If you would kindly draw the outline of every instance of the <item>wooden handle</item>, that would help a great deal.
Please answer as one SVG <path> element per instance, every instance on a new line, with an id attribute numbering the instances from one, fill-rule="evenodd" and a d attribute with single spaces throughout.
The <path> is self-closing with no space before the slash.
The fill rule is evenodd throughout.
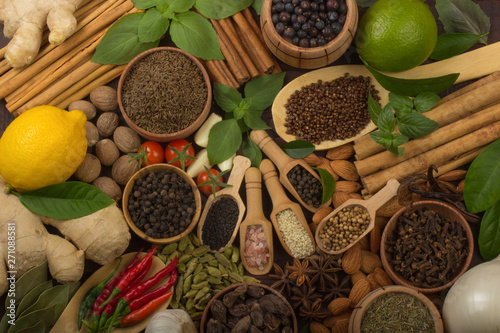
<path id="1" fill-rule="evenodd" d="M 245 172 L 251 165 L 251 161 L 247 158 L 241 155 L 239 155 L 234 158 L 233 163 L 233 167 L 230 174 L 227 184 L 233 185 L 231 187 L 227 187 L 223 189 L 221 193 L 233 193 L 237 194 L 241 185 Z"/>
<path id="2" fill-rule="evenodd" d="M 293 159 L 286 154 L 274 141 L 264 130 L 253 130 L 250 134 L 250 138 L 263 150 L 267 157 L 271 159 L 276 166 L 278 170 L 282 170 L 285 166 L 293 160 Z"/>
<path id="3" fill-rule="evenodd" d="M 390 179 L 387 183 L 385 187 L 380 190 L 374 195 L 367 200 L 363 205 L 369 210 L 376 210 L 384 204 L 390 199 L 396 195 L 400 184 L 396 179 Z"/>
<path id="4" fill-rule="evenodd" d="M 263 215 L 262 210 L 262 188 L 261 173 L 259 169 L 255 167 L 251 167 L 246 171 L 245 176 L 246 189 L 247 207 L 247 216 L 258 216 Z"/>
<path id="5" fill-rule="evenodd" d="M 276 169 L 273 164 L 269 159 L 263 159 L 260 165 L 260 170 L 262 173 L 263 178 L 267 189 L 273 202 L 273 206 L 276 207 L 281 203 L 289 201 L 289 200 L 281 184 L 277 174 Z"/>

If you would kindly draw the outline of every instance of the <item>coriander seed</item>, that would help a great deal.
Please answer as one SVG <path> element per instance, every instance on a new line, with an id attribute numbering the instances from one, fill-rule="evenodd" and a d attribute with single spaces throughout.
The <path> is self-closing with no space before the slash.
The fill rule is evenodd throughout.
<path id="1" fill-rule="evenodd" d="M 363 207 L 359 206 L 348 206 L 339 211 L 336 215 L 332 216 L 326 223 L 324 227 L 320 230 L 319 237 L 323 245 L 327 250 L 334 251 L 339 251 L 358 239 L 365 231 L 367 229 L 370 222 L 370 217 L 367 210 Z"/>

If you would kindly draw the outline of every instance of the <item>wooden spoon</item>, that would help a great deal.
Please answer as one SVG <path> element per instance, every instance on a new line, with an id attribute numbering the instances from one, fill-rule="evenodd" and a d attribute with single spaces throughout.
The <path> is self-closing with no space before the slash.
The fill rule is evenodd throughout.
<path id="1" fill-rule="evenodd" d="M 264 152 L 273 162 L 280 173 L 279 179 L 283 185 L 300 203 L 304 207 L 310 211 L 315 212 L 321 208 L 328 206 L 332 200 L 330 199 L 325 203 L 317 207 L 312 206 L 305 203 L 289 180 L 287 175 L 295 166 L 300 165 L 320 181 L 322 180 L 315 171 L 302 159 L 295 159 L 287 155 L 273 140 L 264 130 L 253 130 L 250 135 L 250 137 Z"/>
<path id="2" fill-rule="evenodd" d="M 259 169 L 251 166 L 245 173 L 245 177 L 247 204 L 247 214 L 244 221 L 240 225 L 240 237 L 241 259 L 243 265 L 248 272 L 253 275 L 263 275 L 268 273 L 272 267 L 274 259 L 273 242 L 272 225 L 270 221 L 264 216 L 262 206 L 262 192 L 261 173 Z M 263 230 L 266 239 L 269 255 L 267 263 L 263 265 L 263 269 L 261 270 L 257 267 L 250 267 L 244 254 L 246 249 L 246 238 L 249 225 L 250 226 L 261 226 Z"/>
<path id="3" fill-rule="evenodd" d="M 294 257 L 290 249 L 284 240 L 284 239 L 277 220 L 277 214 L 285 210 L 289 209 L 294 213 L 306 231 L 312 243 L 313 249 L 315 249 L 315 244 L 314 239 L 300 205 L 290 200 L 284 190 L 278 178 L 276 169 L 271 161 L 265 158 L 260 164 L 260 168 L 268 191 L 271 197 L 273 204 L 273 209 L 270 218 L 274 226 L 274 228 L 279 239 L 285 250 L 293 257 Z M 315 251 L 313 250 L 309 255 Z"/>
<path id="4" fill-rule="evenodd" d="M 416 67 L 407 71 L 396 73 L 386 73 L 387 75 L 399 78 L 412 79 L 417 79 L 442 76 L 453 73 L 461 73 L 455 84 L 484 76 L 500 70 L 500 41 L 469 52 L 461 54 L 451 58 Z M 388 91 L 382 87 L 364 65 L 339 65 L 327 67 L 306 73 L 293 80 L 289 83 L 279 92 L 274 101 L 272 107 L 272 114 L 276 132 L 283 139 L 288 142 L 297 139 L 294 135 L 287 134 L 286 121 L 286 104 L 289 98 L 296 90 L 300 90 L 303 86 L 315 83 L 319 80 L 326 82 L 331 81 L 348 73 L 353 76 L 367 76 L 371 78 L 371 82 L 379 92 L 381 98 L 380 102 L 382 106 L 388 104 Z M 374 130 L 377 126 L 371 121 L 362 131 L 355 136 L 342 140 L 328 141 L 324 141 L 314 147 L 318 150 L 326 150 L 352 141 Z"/>
<path id="5" fill-rule="evenodd" d="M 389 200 L 395 196 L 400 185 L 396 179 L 392 179 L 387 182 L 386 186 L 379 191 L 367 200 L 351 199 L 348 200 L 333 211 L 321 220 L 316 230 L 315 237 L 318 246 L 323 252 L 336 255 L 343 253 L 368 234 L 374 227 L 377 208 L 378 209 Z M 365 208 L 369 215 L 370 221 L 368 226 L 364 232 L 354 241 L 353 241 L 339 251 L 333 251 L 325 248 L 320 237 L 320 232 L 325 226 L 329 219 L 334 216 L 340 211 L 349 206 L 359 206 Z"/>
<path id="6" fill-rule="evenodd" d="M 197 234 L 199 240 L 203 245 L 203 226 L 204 226 L 207 214 L 213 204 L 224 197 L 232 199 L 237 203 L 239 212 L 238 215 L 238 219 L 231 237 L 227 244 L 216 251 L 210 251 L 213 252 L 219 252 L 224 251 L 225 247 L 233 242 L 239 229 L 239 224 L 241 223 L 245 210 L 245 206 L 239 194 L 239 190 L 246 170 L 250 167 L 251 161 L 244 156 L 238 155 L 233 159 L 233 166 L 227 184 L 231 185 L 230 187 L 226 187 L 216 192 L 216 197 L 210 195 L 205 204 L 205 206 L 198 225 Z"/>

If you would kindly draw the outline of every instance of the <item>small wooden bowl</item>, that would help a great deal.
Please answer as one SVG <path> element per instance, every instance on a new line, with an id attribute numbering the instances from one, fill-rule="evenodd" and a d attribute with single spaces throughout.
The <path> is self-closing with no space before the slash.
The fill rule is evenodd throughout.
<path id="1" fill-rule="evenodd" d="M 474 240 L 472 232 L 467 222 L 457 209 L 449 205 L 442 202 L 430 200 L 416 202 L 410 207 L 401 208 L 389 221 L 385 227 L 381 240 L 380 255 L 384 269 L 395 283 L 412 288 L 420 292 L 430 294 L 440 292 L 452 286 L 459 277 L 466 272 L 470 264 L 473 256 L 474 244 Z M 449 282 L 439 287 L 433 288 L 425 288 L 416 286 L 412 283 L 404 278 L 399 273 L 395 271 L 393 265 L 389 262 L 392 253 L 388 252 L 386 243 L 397 226 L 399 217 L 406 211 L 419 209 L 424 207 L 433 211 L 444 217 L 448 217 L 452 220 L 457 222 L 461 225 L 465 232 L 468 243 L 467 245 L 469 252 L 463 263 L 462 268 L 456 276 Z"/>
<path id="2" fill-rule="evenodd" d="M 123 192 L 122 205 L 125 218 L 130 228 L 141 238 L 151 243 L 158 244 L 167 244 L 176 242 L 191 232 L 195 227 L 200 217 L 202 208 L 202 203 L 200 193 L 198 187 L 192 178 L 188 176 L 186 172 L 179 168 L 169 164 L 159 163 L 161 164 L 156 164 L 150 165 L 141 169 L 134 174 L 127 183 Z M 154 175 L 163 171 L 170 171 L 177 174 L 189 184 L 194 195 L 196 204 L 196 210 L 191 222 L 184 232 L 181 233 L 176 236 L 168 238 L 153 238 L 148 236 L 140 229 L 133 222 L 128 210 L 128 200 L 136 179 L 145 177 L 147 175 L 152 172 Z"/>
<path id="3" fill-rule="evenodd" d="M 364 315 L 367 311 L 372 303 L 380 296 L 391 293 L 401 293 L 411 295 L 415 297 L 423 303 L 429 310 L 434 322 L 436 330 L 434 331 L 437 333 L 443 333 L 443 324 L 442 319 L 438 310 L 431 300 L 421 293 L 411 288 L 400 286 L 387 286 L 375 290 L 370 293 L 361 300 L 354 309 L 350 318 L 348 333 L 360 333 L 362 321 Z"/>
<path id="4" fill-rule="evenodd" d="M 124 119 L 127 124 L 142 137 L 151 140 L 159 142 L 169 142 L 173 140 L 185 138 L 194 133 L 204 122 L 208 116 L 211 108 L 212 98 L 212 90 L 209 76 L 206 70 L 198 59 L 190 54 L 180 49 L 172 47 L 157 47 L 144 52 L 135 57 L 125 68 L 121 75 L 118 83 L 117 94 L 119 108 Z M 160 134 L 147 131 L 134 123 L 128 116 L 122 103 L 122 91 L 124 82 L 132 67 L 144 57 L 156 51 L 170 51 L 177 52 L 184 55 L 194 62 L 201 71 L 208 90 L 207 99 L 203 110 L 196 120 L 187 127 L 182 130 L 172 133 L 164 133 Z"/>
<path id="5" fill-rule="evenodd" d="M 335 39 L 323 46 L 312 48 L 305 48 L 294 45 L 278 34 L 272 21 L 271 9 L 273 0 L 264 0 L 261 11 L 260 20 L 261 27 L 265 43 L 272 53 L 279 59 L 285 63 L 296 68 L 311 69 L 319 68 L 329 65 L 340 57 L 347 51 L 353 40 L 357 29 L 358 21 L 358 10 L 356 0 L 346 0 L 348 9 L 345 23 L 341 32 Z"/>
<path id="6" fill-rule="evenodd" d="M 222 299 L 225 294 L 235 289 L 240 286 L 245 285 L 250 286 L 248 285 L 253 285 L 261 287 L 267 291 L 267 293 L 272 293 L 278 296 L 290 309 L 292 314 L 293 332 L 296 333 L 298 332 L 298 327 L 296 315 L 291 306 L 289 302 L 285 299 L 283 295 L 282 295 L 274 289 L 266 285 L 258 283 L 252 283 L 249 282 L 245 283 L 240 283 L 234 284 L 220 291 L 212 297 L 212 298 L 208 303 L 205 308 L 200 322 L 200 333 L 206 332 L 206 325 L 208 321 L 211 317 L 209 313 L 211 312 L 210 308 L 213 302 L 217 299 Z"/>

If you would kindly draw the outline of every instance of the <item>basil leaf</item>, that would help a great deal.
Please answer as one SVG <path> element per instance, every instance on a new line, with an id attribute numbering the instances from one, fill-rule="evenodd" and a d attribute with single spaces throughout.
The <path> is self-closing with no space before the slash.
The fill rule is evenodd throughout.
<path id="1" fill-rule="evenodd" d="M 114 23 L 108 30 L 99 43 L 93 56 L 90 62 L 105 64 L 114 64 L 119 65 L 128 63 L 136 56 L 144 51 L 155 47 L 159 44 L 159 40 L 147 43 L 139 43 L 138 28 L 145 13 L 139 12 L 125 15 Z"/>
<path id="2" fill-rule="evenodd" d="M 243 155 L 250 159 L 252 167 L 259 167 L 262 160 L 262 153 L 260 149 L 257 144 L 256 144 L 252 141 L 248 135 L 247 137 L 242 143 L 242 151 Z"/>
<path id="3" fill-rule="evenodd" d="M 468 170 L 465 180 L 463 197 L 468 211 L 474 214 L 484 211 L 495 204 L 500 200 L 500 191 L 498 191 L 498 185 L 500 181 L 500 139 L 489 145 L 486 149 L 477 156 L 471 164 Z"/>
<path id="4" fill-rule="evenodd" d="M 114 203 L 112 199 L 102 191 L 96 187 L 82 182 L 75 181 L 71 182 L 66 182 L 47 186 L 36 190 L 23 192 L 19 196 L 20 202 L 33 213 L 52 218 L 65 220 L 70 219 L 74 219 L 89 215 Z"/>
<path id="5" fill-rule="evenodd" d="M 390 147 L 392 143 L 392 133 L 387 131 L 382 131 L 381 130 L 370 133 L 370 138 L 371 136 L 372 140 L 386 148 Z"/>
<path id="6" fill-rule="evenodd" d="M 164 35 L 168 28 L 169 24 L 169 20 L 165 17 L 155 8 L 152 8 L 146 11 L 139 25 L 138 30 L 139 42 L 142 43 L 152 42 L 160 39 Z"/>
<path id="7" fill-rule="evenodd" d="M 412 111 L 413 107 L 413 102 L 409 97 L 400 95 L 393 92 L 389 92 L 389 101 L 392 106 L 396 111 L 399 114 L 398 112 L 402 112 L 404 114 L 410 113 Z"/>
<path id="8" fill-rule="evenodd" d="M 226 85 L 220 83 L 214 82 L 214 97 L 218 105 L 226 112 L 232 113 L 236 109 L 243 99 L 240 93 L 235 89 Z"/>
<path id="9" fill-rule="evenodd" d="M 374 124 L 378 126 L 378 118 L 381 112 L 382 112 L 382 108 L 378 102 L 374 100 L 370 93 L 369 92 L 368 101 L 368 107 L 370 116 Z"/>
<path id="10" fill-rule="evenodd" d="M 217 36 L 211 24 L 199 14 L 192 11 L 188 11 L 176 15 L 177 20 L 172 20 L 170 30 L 170 35 L 173 42 L 181 49 L 195 56 L 206 60 L 217 59 L 224 59 L 220 49 Z"/>
<path id="11" fill-rule="evenodd" d="M 478 242 L 481 255 L 485 261 L 491 260 L 497 257 L 500 253 L 500 201 L 497 201 L 495 204 L 487 209 L 481 221 L 480 229 L 479 233 Z"/>
<path id="12" fill-rule="evenodd" d="M 431 92 L 424 92 L 417 95 L 414 100 L 415 109 L 419 112 L 426 112 L 433 108 L 440 99 L 439 95 L 436 94 Z"/>
<path id="13" fill-rule="evenodd" d="M 443 34 L 438 36 L 437 42 L 435 47 L 429 58 L 435 60 L 441 60 L 449 58 L 462 53 L 471 47 L 479 41 L 483 37 L 489 33 L 487 33 L 480 35 L 465 33 L 450 33 L 448 34 Z"/>
<path id="14" fill-rule="evenodd" d="M 259 110 L 263 110 L 270 106 L 273 102 L 276 96 L 283 87 L 283 82 L 286 72 L 280 73 L 262 76 L 252 80 L 245 85 L 244 90 L 245 98 L 252 98 L 252 107 Z"/>
<path id="15" fill-rule="evenodd" d="M 224 120 L 217 123 L 212 127 L 209 134 L 209 138 L 207 146 L 207 152 L 210 164 L 212 165 L 220 163 L 226 160 L 236 153 L 241 144 L 242 140 L 241 132 L 236 119 L 230 119 L 228 120 Z"/>
<path id="16" fill-rule="evenodd" d="M 397 156 L 400 157 L 403 155 L 404 151 L 404 147 L 399 147 L 392 145 L 391 145 L 386 149 L 392 153 Z"/>
<path id="17" fill-rule="evenodd" d="M 132 4 L 133 3 L 135 8 L 145 10 L 155 6 L 155 1 L 153 0 L 132 0 Z"/>
<path id="18" fill-rule="evenodd" d="M 156 9 L 160 12 L 162 13 L 166 12 L 169 6 L 167 0 L 155 0 L 156 5 Z"/>
<path id="19" fill-rule="evenodd" d="M 446 75 L 439 77 L 420 79 L 402 79 L 393 77 L 380 73 L 369 65 L 361 58 L 361 59 L 365 65 L 382 87 L 389 91 L 397 93 L 406 96 L 414 97 L 420 93 L 428 91 L 438 94 L 449 88 L 458 78 L 460 74 L 456 73 Z"/>
<path id="20" fill-rule="evenodd" d="M 335 190 L 335 186 L 336 184 L 335 180 L 330 172 L 321 168 L 316 168 L 321 178 L 322 185 L 323 189 L 322 196 L 322 204 L 326 203 L 332 196 Z"/>
<path id="21" fill-rule="evenodd" d="M 261 11 L 264 0 L 253 0 L 251 6 L 260 17 L 260 15 Z"/>
<path id="22" fill-rule="evenodd" d="M 490 20 L 480 6 L 471 0 L 436 0 L 436 4 L 435 6 L 439 19 L 443 24 L 444 30 L 448 33 L 469 33 L 479 35 L 489 32 L 490 28 Z M 485 36 L 481 38 L 481 43 L 487 44 L 487 37 Z"/>
<path id="23" fill-rule="evenodd" d="M 169 10 L 171 10 L 176 13 L 180 13 L 185 12 L 191 9 L 194 5 L 196 1 L 197 0 L 167 0 L 167 3 L 169 7 Z"/>
<path id="24" fill-rule="evenodd" d="M 210 19 L 221 19 L 226 18 L 233 15 L 242 10 L 250 6 L 253 0 L 216 0 L 218 1 L 210 0 L 196 0 L 195 7 L 202 15 Z"/>
<path id="25" fill-rule="evenodd" d="M 264 110 L 256 110 L 250 109 L 245 114 L 243 118 L 246 125 L 251 129 L 270 129 L 271 127 L 267 125 L 268 124 L 264 122 L 261 117 Z"/>
<path id="26" fill-rule="evenodd" d="M 382 111 L 379 116 L 378 121 L 378 126 L 380 130 L 385 131 L 391 133 L 395 130 L 396 124 L 396 120 L 393 113 L 392 108 L 390 104 L 387 104 Z"/>
<path id="27" fill-rule="evenodd" d="M 251 103 L 248 99 L 244 98 L 240 101 L 240 102 L 238 106 L 235 108 L 233 112 L 234 118 L 238 119 L 238 120 L 243 118 L 247 112 L 250 112 L 251 104 Z"/>
<path id="28" fill-rule="evenodd" d="M 409 139 L 408 137 L 399 133 L 392 133 L 392 145 L 396 147 L 406 143 Z"/>
<path id="29" fill-rule="evenodd" d="M 311 142 L 304 140 L 296 140 L 285 143 L 281 148 L 288 156 L 297 159 L 303 158 L 314 152 L 315 148 L 315 147 Z"/>
<path id="30" fill-rule="evenodd" d="M 410 138 L 420 138 L 425 136 L 435 131 L 439 126 L 439 124 L 433 120 L 432 120 L 417 112 L 413 112 L 398 118 L 398 128 L 400 133 Z"/>

